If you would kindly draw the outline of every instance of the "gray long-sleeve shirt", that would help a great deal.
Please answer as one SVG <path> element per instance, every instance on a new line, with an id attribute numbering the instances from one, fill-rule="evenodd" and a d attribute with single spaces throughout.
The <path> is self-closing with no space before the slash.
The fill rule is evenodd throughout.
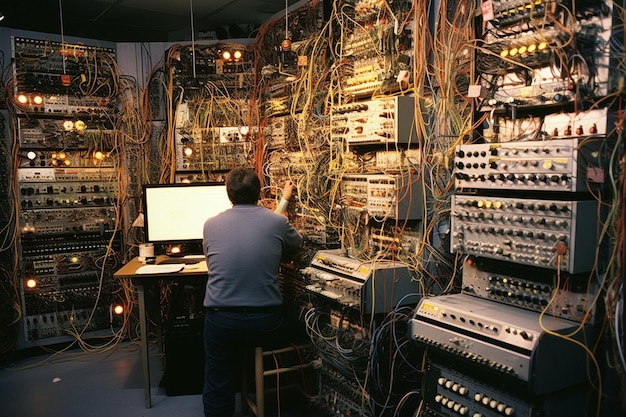
<path id="1" fill-rule="evenodd" d="M 281 259 L 289 259 L 295 254 L 302 240 L 301 236 L 290 224 L 285 216 L 277 214 L 262 206 L 247 204 L 235 206 L 204 222 L 203 248 L 209 270 L 204 302 L 205 307 L 256 306 L 276 306 L 283 303 L 278 283 L 278 272 Z"/>

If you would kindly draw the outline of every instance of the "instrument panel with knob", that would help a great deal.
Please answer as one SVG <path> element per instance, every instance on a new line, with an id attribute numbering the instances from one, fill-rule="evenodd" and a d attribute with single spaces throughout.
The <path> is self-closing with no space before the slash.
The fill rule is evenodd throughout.
<path id="1" fill-rule="evenodd" d="M 452 251 L 539 267 L 564 270 L 573 273 L 589 271 L 593 268 L 595 257 L 598 203 L 594 201 L 570 201 L 491 197 L 457 194 L 452 199 L 451 231 L 452 229 L 451 246 Z"/>
<path id="2" fill-rule="evenodd" d="M 604 176 L 602 156 L 599 152 L 602 143 L 600 139 L 570 138 L 540 141 L 473 144 L 460 145 L 456 148 L 454 164 L 455 185 L 457 189 L 519 190 L 565 192 L 587 192 L 598 187 L 602 184 Z"/>
<path id="3" fill-rule="evenodd" d="M 587 401 L 582 387 L 576 387 L 573 391 L 579 394 L 566 398 L 560 394 L 553 394 L 537 397 L 527 394 L 524 390 L 505 385 L 486 379 L 479 373 L 470 372 L 466 369 L 446 362 L 438 360 L 430 360 L 426 368 L 423 393 L 424 403 L 424 409 L 420 415 L 422 417 L 444 416 L 449 417 L 499 417 L 553 415 L 584 416 L 587 408 Z"/>
<path id="4" fill-rule="evenodd" d="M 580 322 L 592 322 L 594 318 L 593 298 L 596 292 L 595 286 L 589 282 L 587 273 L 574 275 L 562 273 L 558 289 L 556 286 L 555 271 L 533 268 L 523 268 L 517 264 L 512 264 L 480 258 L 468 257 L 464 262 L 462 274 L 462 293 L 550 315 Z M 509 330 L 514 332 L 515 328 Z"/>
<path id="5" fill-rule="evenodd" d="M 572 329 L 582 329 L 573 337 L 577 340 L 590 336 L 591 327 L 572 321 L 550 316 L 513 306 L 506 305 L 461 293 L 422 298 L 409 322 L 408 334 L 418 345 L 426 345 L 435 353 L 477 368 L 476 374 L 484 373 L 500 380 L 522 385 L 535 395 L 549 393 L 587 380 L 586 369 L 570 366 L 585 360 L 585 350 L 559 334 L 573 334 Z"/>

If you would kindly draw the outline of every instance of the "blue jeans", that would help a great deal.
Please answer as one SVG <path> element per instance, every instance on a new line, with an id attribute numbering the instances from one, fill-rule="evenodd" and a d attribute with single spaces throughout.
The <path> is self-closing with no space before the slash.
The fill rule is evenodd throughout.
<path id="1" fill-rule="evenodd" d="M 204 329 L 205 370 L 203 396 L 204 412 L 205 417 L 233 417 L 235 409 L 235 395 L 238 389 L 237 382 L 239 378 L 240 364 L 244 350 L 256 346 L 271 346 L 278 343 L 280 339 L 289 340 L 283 329 L 284 318 L 281 312 L 244 313 L 236 312 L 213 311 L 209 309 L 205 314 Z"/>

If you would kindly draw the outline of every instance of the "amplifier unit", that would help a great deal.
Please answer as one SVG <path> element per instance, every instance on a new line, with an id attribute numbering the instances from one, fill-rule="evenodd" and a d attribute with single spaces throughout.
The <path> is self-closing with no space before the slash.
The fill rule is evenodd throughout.
<path id="1" fill-rule="evenodd" d="M 345 256 L 344 250 L 321 250 L 316 253 L 309 266 L 300 271 L 307 281 L 305 290 L 342 305 L 357 308 L 365 315 L 383 313 L 387 313 L 393 310 L 406 295 L 411 293 L 420 294 L 420 283 L 412 279 L 409 267 L 401 262 L 384 260 L 374 261 L 362 261 Z M 410 302 L 414 302 L 415 298 L 411 297 Z"/>
<path id="2" fill-rule="evenodd" d="M 583 382 L 587 380 L 586 353 L 581 346 L 583 340 L 591 341 L 590 326 L 550 316 L 542 316 L 538 313 L 462 294 L 455 294 L 429 298 L 422 298 L 409 324 L 409 335 L 413 340 L 430 346 L 437 350 L 465 360 L 500 376 L 523 381 L 532 394 L 542 394 L 556 391 Z"/>

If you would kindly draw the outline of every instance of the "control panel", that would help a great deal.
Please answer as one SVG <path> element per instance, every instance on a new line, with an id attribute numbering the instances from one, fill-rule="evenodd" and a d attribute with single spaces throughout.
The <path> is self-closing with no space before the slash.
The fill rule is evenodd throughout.
<path id="1" fill-rule="evenodd" d="M 305 291 L 316 294 L 341 305 L 352 307 L 358 309 L 365 315 L 391 312 L 406 294 L 413 293 L 419 294 L 420 289 L 419 282 L 413 280 L 408 266 L 398 261 L 381 260 L 365 262 L 346 256 L 343 250 L 324 250 L 318 251 L 308 266 L 300 271 L 307 283 Z"/>
<path id="2" fill-rule="evenodd" d="M 361 386 L 353 378 L 349 378 L 345 376 L 333 369 L 323 366 L 320 371 L 319 379 L 320 381 L 320 391 L 316 398 L 319 407 L 332 413 L 332 415 L 339 417 L 349 417 L 353 416 L 364 417 L 373 417 L 373 414 L 368 407 L 363 407 L 364 398 Z"/>
<path id="3" fill-rule="evenodd" d="M 87 148 L 90 144 L 97 143 L 101 149 L 112 149 L 115 139 L 115 131 L 110 123 L 99 120 L 95 121 L 90 118 L 77 119 L 73 116 L 65 118 L 54 119 L 50 118 L 18 118 L 18 130 L 20 146 L 31 149 L 76 149 Z"/>
<path id="4" fill-rule="evenodd" d="M 596 234 L 598 218 L 598 201 L 569 201 L 490 197 L 456 194 L 452 199 L 451 230 L 451 250 L 464 253 L 552 269 L 560 269 L 573 273 L 591 271 L 595 262 Z"/>
<path id="5" fill-rule="evenodd" d="M 423 218 L 424 205 L 423 184 L 419 175 L 412 173 L 401 175 L 367 174 L 351 174 L 343 176 L 340 184 L 341 200 L 346 207 L 366 211 L 370 216 L 398 219 L 410 219 L 414 220 Z"/>
<path id="6" fill-rule="evenodd" d="M 120 152 L 126 148 L 118 143 L 122 137 L 116 117 L 121 108 L 119 101 L 120 78 L 114 49 L 88 45 L 14 37 L 12 41 L 14 80 L 11 103 L 15 108 L 13 152 L 16 170 L 14 178 L 16 226 L 17 268 L 22 315 L 17 348 L 59 343 L 91 336 L 111 336 L 122 323 L 122 317 L 112 313 L 112 303 L 123 304 L 119 284 L 112 276 L 122 251 L 122 202 L 119 196 L 128 178 L 123 172 Z"/>
<path id="7" fill-rule="evenodd" d="M 587 377 L 586 367 L 571 366 L 586 361 L 586 352 L 572 339 L 586 337 L 580 323 L 553 317 L 541 318 L 539 313 L 482 299 L 461 293 L 428 298 L 422 298 L 409 324 L 409 334 L 413 340 L 430 346 L 441 352 L 460 358 L 502 377 L 525 382 L 529 390 L 535 394 L 552 392 L 577 382 L 584 382 Z"/>
<path id="8" fill-rule="evenodd" d="M 427 366 L 424 379 L 424 403 L 426 410 L 421 416 L 478 417 L 561 415 L 582 417 L 586 415 L 588 403 L 583 386 L 579 386 L 565 395 L 558 393 L 545 395 L 535 398 L 518 389 L 501 384 L 485 381 L 480 378 L 480 374 L 464 369 L 431 361 Z"/>
<path id="9" fill-rule="evenodd" d="M 83 116 L 111 114 L 115 112 L 117 88 L 115 53 L 114 49 L 95 46 L 80 45 L 61 42 L 13 37 L 13 44 L 15 79 L 15 95 L 19 109 L 30 114 Z"/>
<path id="10" fill-rule="evenodd" d="M 331 140 L 344 141 L 350 145 L 369 144 L 418 144 L 418 139 L 414 121 L 415 107 L 415 98 L 411 96 L 383 97 L 376 100 L 362 101 L 333 107 L 331 115 Z"/>
<path id="11" fill-rule="evenodd" d="M 61 237 L 50 228 L 33 236 L 22 236 L 21 273 L 20 287 L 24 314 L 23 321 L 26 340 L 55 340 L 68 334 L 83 330 L 90 332 L 99 331 L 110 334 L 111 320 L 110 304 L 115 301 L 112 293 L 118 285 L 101 272 L 103 261 L 110 267 L 116 266 L 105 259 L 109 244 L 110 233 L 104 235 L 99 232 L 90 234 L 86 233 L 75 234 L 73 238 Z M 119 251 L 119 241 L 115 240 L 114 249 Z M 94 307 L 94 299 L 100 299 L 101 303 Z"/>
<path id="12" fill-rule="evenodd" d="M 455 178 L 455 185 L 458 190 L 467 189 L 496 189 L 563 192 L 587 192 L 599 188 L 605 181 L 605 161 L 602 157 L 603 138 L 570 138 L 540 141 L 492 143 L 459 145 L 456 149 L 454 174 Z"/>
<path id="13" fill-rule="evenodd" d="M 612 2 L 584 2 L 503 0 L 483 2 L 485 6 L 481 7 L 483 22 L 482 47 L 476 55 L 476 69 L 480 73 L 485 95 L 481 110 L 488 111 L 497 108 L 526 108 L 570 103 L 576 100 L 600 97 L 609 93 L 610 77 L 615 76 L 609 71 L 612 48 L 607 47 L 615 31 L 612 19 Z"/>
<path id="14" fill-rule="evenodd" d="M 594 315 L 594 296 L 596 292 L 594 285 L 589 283 L 589 274 L 583 274 L 573 275 L 563 272 L 558 275 L 555 271 L 540 268 L 526 267 L 522 265 L 480 258 L 468 257 L 463 265 L 462 276 L 462 291 L 467 294 L 486 299 L 527 309 L 579 322 L 592 323 Z"/>

